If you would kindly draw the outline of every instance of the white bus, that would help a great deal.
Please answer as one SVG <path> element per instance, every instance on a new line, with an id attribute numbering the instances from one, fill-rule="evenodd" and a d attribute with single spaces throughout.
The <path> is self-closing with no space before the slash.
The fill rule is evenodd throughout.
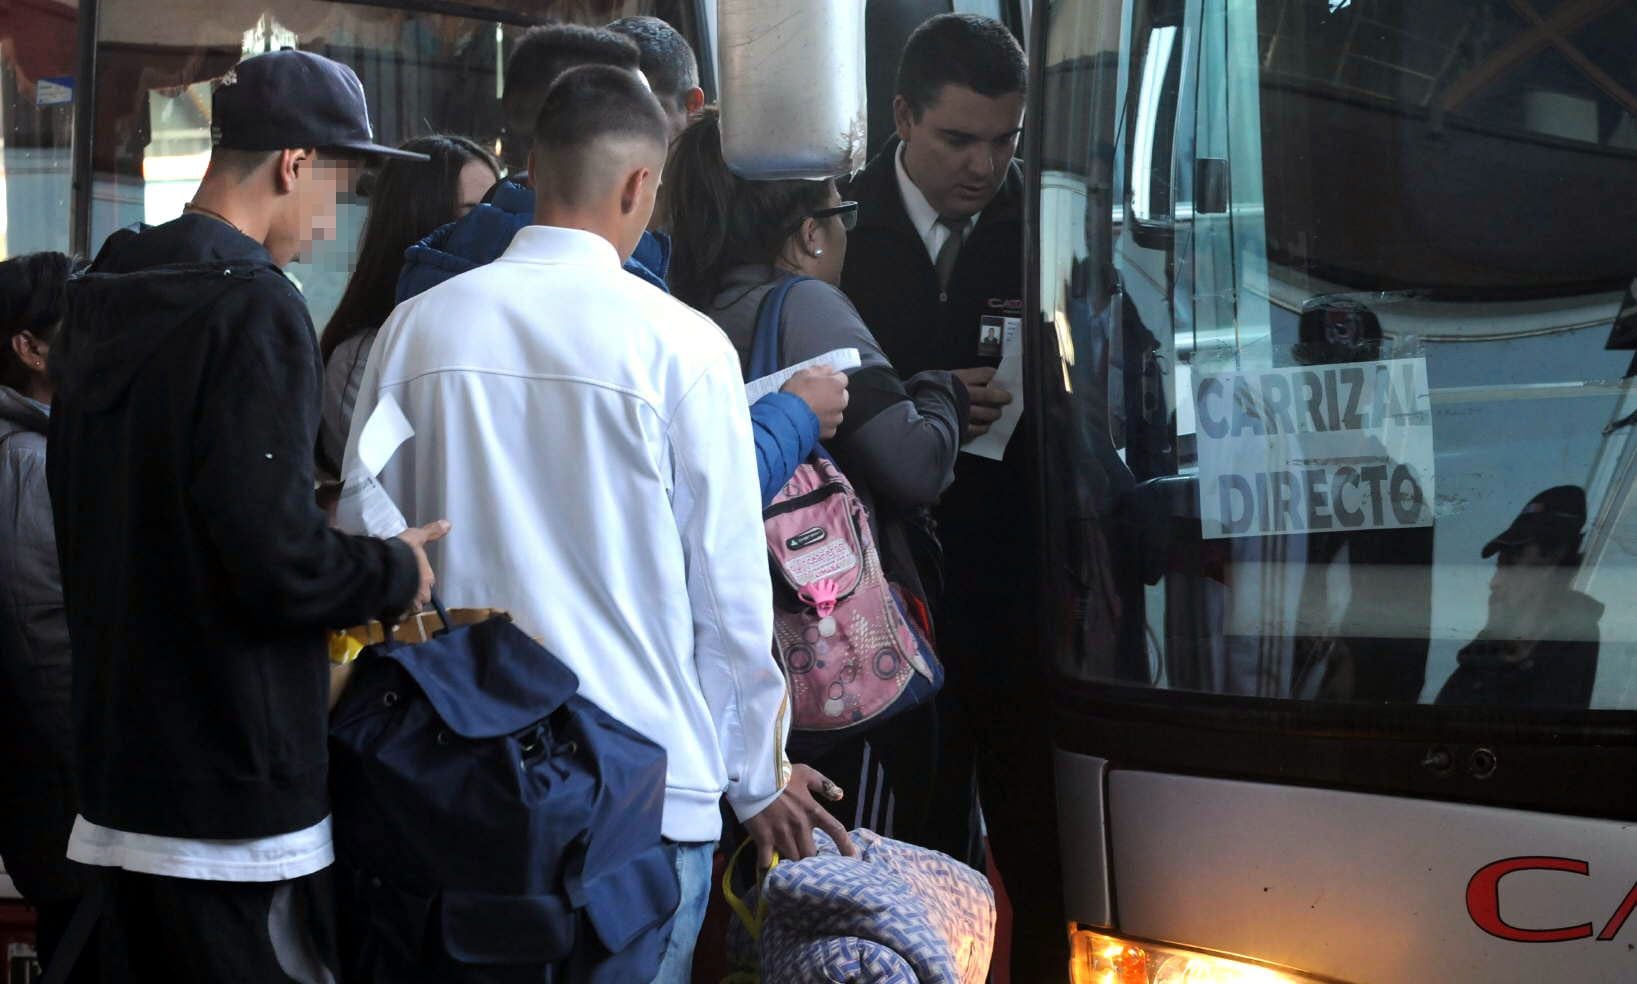
<path id="1" fill-rule="evenodd" d="M 1042 421 L 1037 457 L 1046 549 L 1039 580 L 1054 712 L 1059 807 L 1075 984 L 1234 981 L 1637 981 L 1637 793 L 1636 530 L 1632 507 L 1637 176 L 1637 5 L 1566 0 L 1058 0 L 1035 6 L 1027 165 L 1036 193 L 1028 271 L 1034 294 L 1027 405 Z"/>

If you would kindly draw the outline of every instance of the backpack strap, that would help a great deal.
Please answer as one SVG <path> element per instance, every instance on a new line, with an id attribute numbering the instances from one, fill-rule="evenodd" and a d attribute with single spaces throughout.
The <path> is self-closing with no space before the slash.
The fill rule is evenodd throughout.
<path id="1" fill-rule="evenodd" d="M 782 314 L 785 301 L 790 291 L 796 284 L 813 278 L 791 274 L 777 281 L 761 302 L 758 311 L 748 375 L 752 379 L 759 379 L 779 372 L 782 335 Z"/>

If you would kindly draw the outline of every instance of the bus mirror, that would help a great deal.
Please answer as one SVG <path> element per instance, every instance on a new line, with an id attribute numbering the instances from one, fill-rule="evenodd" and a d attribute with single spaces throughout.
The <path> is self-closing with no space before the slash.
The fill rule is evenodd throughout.
<path id="1" fill-rule="evenodd" d="M 722 150 L 727 164 L 736 174 L 749 179 L 821 179 L 842 176 L 864 166 L 867 150 L 867 112 L 864 50 L 864 0 L 718 0 L 719 59 L 722 79 L 720 101 Z"/>

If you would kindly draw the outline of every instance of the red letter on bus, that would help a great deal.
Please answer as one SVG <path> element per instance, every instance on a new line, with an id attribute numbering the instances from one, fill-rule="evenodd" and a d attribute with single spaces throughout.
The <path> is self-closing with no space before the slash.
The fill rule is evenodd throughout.
<path id="1" fill-rule="evenodd" d="M 1528 870 L 1562 871 L 1585 876 L 1589 875 L 1589 864 L 1584 861 L 1557 857 L 1535 856 L 1500 860 L 1480 868 L 1470 880 L 1467 890 L 1467 908 L 1475 924 L 1489 934 L 1502 939 L 1521 942 L 1559 942 L 1590 938 L 1595 928 L 1589 923 L 1555 929 L 1525 929 L 1512 926 L 1505 922 L 1500 915 L 1499 887 L 1501 879 L 1514 872 Z"/>

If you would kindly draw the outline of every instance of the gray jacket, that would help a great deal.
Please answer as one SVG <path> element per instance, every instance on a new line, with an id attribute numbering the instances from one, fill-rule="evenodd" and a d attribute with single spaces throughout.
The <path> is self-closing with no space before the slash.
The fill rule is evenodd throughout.
<path id="1" fill-rule="evenodd" d="M 324 368 L 319 446 L 321 470 L 331 478 L 339 478 L 339 474 L 328 474 L 339 470 L 349 436 L 355 403 L 378 329 L 350 337 L 336 346 Z"/>
<path id="2" fill-rule="evenodd" d="M 827 446 L 871 510 L 887 570 L 925 596 L 922 577 L 935 573 L 936 549 L 926 512 L 950 485 L 967 422 L 968 406 L 966 387 L 947 371 L 927 371 L 904 381 L 893 368 L 850 300 L 837 287 L 812 279 L 791 288 L 782 315 L 780 366 L 789 366 L 840 348 L 857 348 L 862 365 L 849 373 L 849 401 L 842 425 Z M 723 328 L 740 354 L 742 370 L 748 366 L 760 304 L 775 283 L 788 275 L 768 266 L 749 266 L 732 269 L 707 313 Z"/>
<path id="3" fill-rule="evenodd" d="M 81 892 L 79 867 L 63 857 L 75 812 L 70 652 L 46 473 L 47 409 L 8 387 L 0 386 L 0 748 L 5 748 L 5 767 L 0 769 L 0 801 L 10 805 L 0 812 L 0 854 L 23 895 L 36 903 L 68 900 Z"/>

